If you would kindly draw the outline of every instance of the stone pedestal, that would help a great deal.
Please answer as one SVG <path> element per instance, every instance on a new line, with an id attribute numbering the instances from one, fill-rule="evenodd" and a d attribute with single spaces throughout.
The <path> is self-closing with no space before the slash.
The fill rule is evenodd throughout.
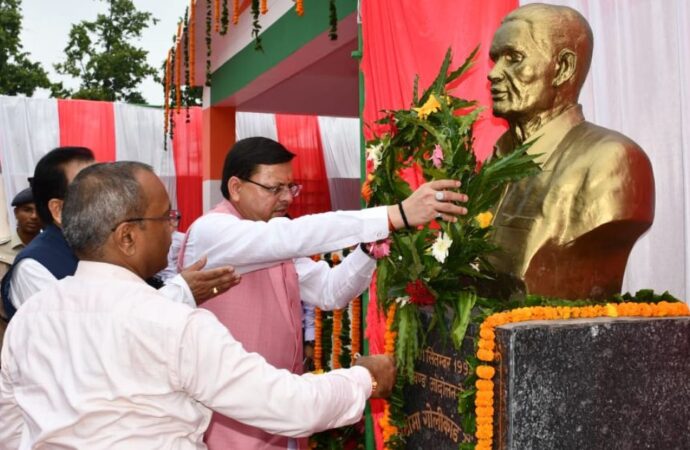
<path id="1" fill-rule="evenodd" d="M 690 449 L 690 318 L 667 318 L 653 319 L 631 318 L 603 318 L 516 323 L 496 328 L 496 343 L 501 358 L 495 380 L 496 391 L 494 449 L 589 449 Z"/>

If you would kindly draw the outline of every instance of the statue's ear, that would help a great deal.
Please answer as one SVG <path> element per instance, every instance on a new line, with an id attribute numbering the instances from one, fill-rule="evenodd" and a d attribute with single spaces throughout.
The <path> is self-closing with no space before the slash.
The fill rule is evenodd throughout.
<path id="1" fill-rule="evenodd" d="M 559 53 L 557 60 L 556 72 L 552 85 L 556 87 L 560 86 L 574 77 L 576 71 L 577 57 L 576 53 L 571 50 L 566 48 Z"/>

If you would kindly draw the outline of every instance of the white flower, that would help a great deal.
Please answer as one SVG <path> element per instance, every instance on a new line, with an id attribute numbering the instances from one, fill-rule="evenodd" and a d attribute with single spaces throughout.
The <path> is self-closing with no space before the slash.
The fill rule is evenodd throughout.
<path id="1" fill-rule="evenodd" d="M 401 308 L 408 304 L 410 300 L 410 297 L 408 296 L 404 296 L 400 297 L 396 297 L 395 301 L 399 306 Z"/>
<path id="2" fill-rule="evenodd" d="M 441 263 L 443 263 L 447 257 L 451 246 L 453 242 L 448 235 L 442 232 L 438 236 L 431 248 L 431 253 L 434 258 Z"/>
<path id="3" fill-rule="evenodd" d="M 367 147 L 366 151 L 367 155 L 367 160 L 373 161 L 374 170 L 377 169 L 381 162 L 382 155 L 383 149 L 383 145 L 384 144 L 380 143 L 376 145 L 371 145 Z"/>

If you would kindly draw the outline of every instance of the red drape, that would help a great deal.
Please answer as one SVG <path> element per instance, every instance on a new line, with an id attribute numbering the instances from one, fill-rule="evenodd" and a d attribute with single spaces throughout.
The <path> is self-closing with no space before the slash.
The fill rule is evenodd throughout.
<path id="1" fill-rule="evenodd" d="M 115 160 L 115 136 L 113 103 L 108 102 L 81 100 L 58 100 L 58 108 L 60 132 L 60 146 L 82 146 L 90 148 L 94 152 L 97 162 L 111 162 Z"/>
<path id="2" fill-rule="evenodd" d="M 202 202 L 202 111 L 200 107 L 194 107 L 189 110 L 191 121 L 186 123 L 186 113 L 182 111 L 178 114 L 173 113 L 174 126 L 173 145 L 173 151 L 176 175 L 177 208 L 182 215 L 178 231 L 185 232 L 188 226 L 203 213 Z"/>
<path id="3" fill-rule="evenodd" d="M 317 116 L 287 115 L 276 114 L 277 137 L 279 142 L 296 155 L 292 162 L 293 170 L 293 177 L 295 182 L 303 185 L 303 189 L 299 196 L 294 201 L 289 210 L 290 216 L 294 218 L 303 215 L 331 211 L 329 188 L 319 130 L 318 120 Z"/>
<path id="4" fill-rule="evenodd" d="M 476 46 L 481 45 L 475 65 L 453 92 L 457 96 L 478 101 L 486 109 L 475 127 L 475 150 L 481 159 L 488 156 L 496 139 L 505 129 L 505 124 L 490 115 L 490 95 L 487 78 L 490 67 L 488 52 L 493 34 L 506 14 L 518 6 L 518 0 L 439 0 L 424 2 L 416 0 L 363 0 L 361 4 L 363 43 L 363 58 L 361 68 L 364 76 L 365 94 L 364 121 L 370 128 L 364 127 L 367 138 L 379 130 L 373 122 L 380 117 L 380 110 L 405 108 L 410 106 L 415 75 L 419 75 L 419 91 L 426 89 L 436 75 L 448 47 L 453 49 L 453 68 L 458 67 Z M 370 289 L 370 301 L 367 316 L 367 334 L 371 353 L 382 353 L 385 324 L 376 311 L 375 289 Z M 371 402 L 375 425 L 382 412 L 381 405 Z M 375 426 L 377 449 L 382 447 L 380 428 Z M 415 182 L 414 176 L 408 176 L 409 181 Z"/>

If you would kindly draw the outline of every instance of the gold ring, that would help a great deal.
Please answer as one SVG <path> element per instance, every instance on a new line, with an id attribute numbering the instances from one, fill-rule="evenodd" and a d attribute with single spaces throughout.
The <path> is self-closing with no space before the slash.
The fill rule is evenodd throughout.
<path id="1" fill-rule="evenodd" d="M 215 295 L 217 295 L 219 292 L 218 288 L 214 286 L 212 289 L 212 293 Z"/>

